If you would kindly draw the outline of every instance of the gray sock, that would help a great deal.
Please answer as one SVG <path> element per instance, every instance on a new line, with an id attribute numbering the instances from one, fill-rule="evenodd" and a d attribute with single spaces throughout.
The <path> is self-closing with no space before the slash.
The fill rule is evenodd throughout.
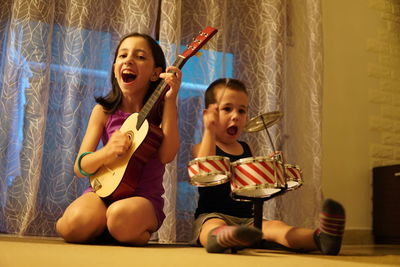
<path id="1" fill-rule="evenodd" d="M 331 255 L 337 255 L 340 251 L 345 225 L 345 210 L 341 204 L 331 199 L 328 199 L 324 201 L 322 212 L 321 210 L 320 215 L 320 225 L 318 229 L 314 232 L 314 240 L 317 246 L 322 254 Z"/>
<path id="2" fill-rule="evenodd" d="M 208 235 L 208 239 L 206 248 L 207 252 L 212 253 L 221 253 L 229 248 L 242 247 L 249 247 L 255 243 L 261 240 L 263 235 L 262 231 L 254 227 L 240 226 L 222 226 L 214 229 L 210 231 Z"/>

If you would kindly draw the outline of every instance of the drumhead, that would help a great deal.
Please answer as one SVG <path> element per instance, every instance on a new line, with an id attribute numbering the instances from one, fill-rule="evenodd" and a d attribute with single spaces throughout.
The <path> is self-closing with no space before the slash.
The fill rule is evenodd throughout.
<path id="1" fill-rule="evenodd" d="M 242 164 L 244 164 L 256 162 L 275 161 L 277 161 L 269 157 L 265 157 L 259 156 L 257 157 L 249 157 L 240 159 L 231 163 L 232 168 L 233 167 Z"/>
<path id="2" fill-rule="evenodd" d="M 194 159 L 190 161 L 189 160 L 188 166 L 190 166 L 198 162 L 202 162 L 208 160 L 223 160 L 228 162 L 228 166 L 230 161 L 228 157 L 218 156 L 207 156 L 203 157 L 199 157 Z"/>
<path id="3" fill-rule="evenodd" d="M 232 189 L 232 191 L 235 195 L 254 198 L 263 198 L 271 196 L 281 191 L 284 188 L 274 187 L 270 185 L 262 184 L 264 185 L 250 185 L 239 188 Z"/>
<path id="4" fill-rule="evenodd" d="M 300 182 L 292 180 L 288 180 L 287 183 L 287 188 L 288 186 L 287 190 L 291 190 L 296 189 L 302 184 Z"/>
<path id="5" fill-rule="evenodd" d="M 228 172 L 221 172 L 219 173 L 211 173 L 207 175 L 197 175 L 193 176 L 190 180 L 190 183 L 195 186 L 202 187 L 214 186 L 228 182 L 230 179 L 229 180 L 230 173 Z"/>

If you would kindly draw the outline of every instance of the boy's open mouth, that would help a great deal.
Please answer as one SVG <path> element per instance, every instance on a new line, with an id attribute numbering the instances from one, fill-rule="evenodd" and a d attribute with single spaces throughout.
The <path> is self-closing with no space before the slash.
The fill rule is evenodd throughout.
<path id="1" fill-rule="evenodd" d="M 227 132 L 229 136 L 230 135 L 233 136 L 237 134 L 238 130 L 238 127 L 236 126 L 229 126 L 231 127 L 227 128 Z"/>
<path id="2" fill-rule="evenodd" d="M 137 75 L 131 71 L 129 70 L 124 70 L 121 75 L 122 79 L 125 83 L 129 83 L 132 82 L 136 79 Z"/>

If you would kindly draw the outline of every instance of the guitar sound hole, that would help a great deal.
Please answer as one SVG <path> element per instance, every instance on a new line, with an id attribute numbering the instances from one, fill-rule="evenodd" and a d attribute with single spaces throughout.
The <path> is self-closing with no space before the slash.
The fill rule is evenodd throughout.
<path id="1" fill-rule="evenodd" d="M 132 142 L 134 135 L 133 130 L 132 132 L 131 130 L 127 132 L 128 137 Z"/>
<path id="2" fill-rule="evenodd" d="M 132 145 L 132 144 L 134 137 L 134 132 L 131 130 L 130 129 L 127 133 L 129 139 L 131 143 L 130 145 Z"/>

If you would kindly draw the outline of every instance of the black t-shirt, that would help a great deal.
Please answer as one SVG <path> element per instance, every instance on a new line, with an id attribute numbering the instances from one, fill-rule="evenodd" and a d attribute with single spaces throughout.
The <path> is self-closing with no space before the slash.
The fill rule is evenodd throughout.
<path id="1" fill-rule="evenodd" d="M 199 195 L 198 206 L 195 213 L 195 218 L 197 218 L 200 214 L 205 213 L 210 213 L 215 212 L 222 213 L 227 215 L 239 217 L 244 218 L 249 218 L 253 217 L 253 206 L 252 202 L 236 201 L 232 199 L 230 195 L 231 191 L 230 183 L 228 182 L 220 185 L 205 187 L 198 187 Z M 228 154 L 223 151 L 217 146 L 216 149 L 216 155 L 221 156 L 228 157 L 231 163 L 242 158 L 251 157 L 251 152 L 249 146 L 244 142 L 238 141 L 242 145 L 244 152 L 240 155 L 234 155 Z"/>

